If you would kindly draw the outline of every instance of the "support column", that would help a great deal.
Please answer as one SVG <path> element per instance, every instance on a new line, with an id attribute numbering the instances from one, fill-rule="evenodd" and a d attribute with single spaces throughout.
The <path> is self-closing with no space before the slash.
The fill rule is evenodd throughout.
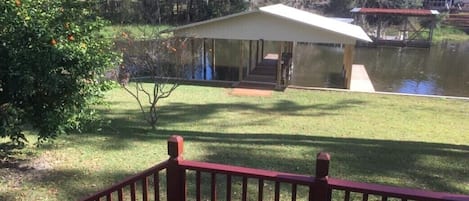
<path id="1" fill-rule="evenodd" d="M 259 40 L 257 40 L 256 51 L 256 66 L 259 62 Z"/>
<path id="2" fill-rule="evenodd" d="M 297 44 L 296 40 L 295 42 L 294 40 L 292 43 L 292 50 L 291 65 L 287 75 L 289 79 L 290 79 L 294 78 L 293 77 L 295 65 L 295 55 L 296 51 L 295 51 Z M 289 83 L 287 84 L 290 84 L 290 80 L 289 80 Z"/>
<path id="3" fill-rule="evenodd" d="M 207 76 L 206 75 L 207 72 L 206 65 L 207 67 L 206 62 L 206 40 L 204 37 L 202 42 L 203 42 L 202 46 L 203 50 L 202 58 L 203 57 L 202 61 L 203 69 L 203 79 L 206 80 L 207 80 Z"/>
<path id="4" fill-rule="evenodd" d="M 243 64 L 244 56 L 243 52 L 244 54 L 243 42 L 244 41 L 240 40 L 240 54 L 239 67 L 239 71 L 238 78 L 241 83 L 243 76 Z"/>
<path id="5" fill-rule="evenodd" d="M 280 88 L 281 84 L 281 75 L 282 59 L 282 51 L 284 46 L 284 42 L 283 41 L 278 43 L 281 43 L 279 44 L 279 48 L 277 64 L 277 88 Z"/>
<path id="6" fill-rule="evenodd" d="M 248 65 L 247 74 L 248 76 L 250 72 L 252 67 L 252 40 L 249 40 L 249 48 L 248 52 L 249 56 L 248 55 L 249 60 Z"/>
<path id="7" fill-rule="evenodd" d="M 346 89 L 350 89 L 351 76 L 353 60 L 353 45 L 351 44 L 347 44 L 345 45 L 343 63 L 343 67 L 345 78 L 345 85 Z"/>
<path id="8" fill-rule="evenodd" d="M 428 41 L 431 43 L 433 39 L 434 28 L 436 27 L 436 19 L 437 18 L 433 17 L 431 23 L 431 25 L 429 31 Z"/>
<path id="9" fill-rule="evenodd" d="M 212 51 L 211 57 L 212 55 L 212 65 L 211 63 L 212 69 L 212 78 L 215 77 L 216 71 L 216 58 L 215 56 L 216 52 L 215 45 L 215 41 L 216 40 L 212 39 L 212 43 L 211 47 Z"/>
<path id="10" fill-rule="evenodd" d="M 190 38 L 189 41 L 190 39 L 191 51 L 191 78 L 194 79 L 195 79 L 195 52 L 194 54 L 195 50 L 194 51 L 195 47 L 195 41 L 194 43 L 195 38 Z"/>
<path id="11" fill-rule="evenodd" d="M 264 41 L 265 40 L 261 39 L 261 44 L 262 42 L 261 48 L 261 52 L 260 57 L 262 58 L 260 58 L 262 62 L 264 58 Z"/>
<path id="12" fill-rule="evenodd" d="M 408 18 L 406 18 L 404 22 L 404 26 L 403 37 L 403 42 L 405 42 L 406 41 L 408 37 L 407 36 L 408 21 Z"/>

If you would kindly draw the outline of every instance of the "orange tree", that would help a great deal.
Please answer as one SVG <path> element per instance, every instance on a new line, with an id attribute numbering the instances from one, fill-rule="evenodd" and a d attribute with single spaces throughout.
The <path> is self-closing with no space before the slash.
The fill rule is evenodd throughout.
<path id="1" fill-rule="evenodd" d="M 26 140 L 23 134 L 24 128 L 33 129 L 38 135 L 39 142 L 52 138 L 71 130 L 82 129 L 86 122 L 95 118 L 94 113 L 90 106 L 99 102 L 103 92 L 111 85 L 102 79 L 104 71 L 110 67 L 114 66 L 119 57 L 111 51 L 112 45 L 111 41 L 100 36 L 99 31 L 106 22 L 96 15 L 94 10 L 95 4 L 91 1 L 61 0 L 1 0 L 0 5 L 0 58 L 0 137 L 10 137 L 14 142 L 22 143 Z"/>

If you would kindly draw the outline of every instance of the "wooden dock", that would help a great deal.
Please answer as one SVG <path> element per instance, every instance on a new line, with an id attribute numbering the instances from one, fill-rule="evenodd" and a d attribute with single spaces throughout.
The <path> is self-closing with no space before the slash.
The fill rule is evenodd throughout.
<path id="1" fill-rule="evenodd" d="M 374 86 L 373 85 L 369 77 L 364 65 L 361 65 L 355 64 L 353 65 L 352 66 L 352 71 L 351 76 L 350 89 L 351 91 L 370 92 L 375 92 Z"/>
<path id="2" fill-rule="evenodd" d="M 251 81 L 267 83 L 276 83 L 277 70 L 278 54 L 270 54 L 270 53 L 265 56 L 261 62 L 257 64 L 249 74 L 243 81 Z"/>

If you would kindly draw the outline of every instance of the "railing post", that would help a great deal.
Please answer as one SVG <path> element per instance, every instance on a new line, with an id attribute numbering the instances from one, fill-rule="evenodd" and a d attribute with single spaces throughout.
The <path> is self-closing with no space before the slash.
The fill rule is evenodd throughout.
<path id="1" fill-rule="evenodd" d="M 309 200 L 312 201 L 330 201 L 331 199 L 331 190 L 329 187 L 328 182 L 329 164 L 330 160 L 330 156 L 329 154 L 324 152 L 321 152 L 317 154 L 316 163 L 316 171 L 314 183 L 310 186 L 310 191 Z"/>
<path id="2" fill-rule="evenodd" d="M 183 152 L 183 139 L 181 136 L 173 135 L 168 140 L 168 154 L 170 157 L 168 161 L 169 163 L 167 169 L 167 199 L 173 201 L 186 201 L 186 174 L 185 170 L 179 166 L 179 161 L 183 160 L 182 154 Z"/>

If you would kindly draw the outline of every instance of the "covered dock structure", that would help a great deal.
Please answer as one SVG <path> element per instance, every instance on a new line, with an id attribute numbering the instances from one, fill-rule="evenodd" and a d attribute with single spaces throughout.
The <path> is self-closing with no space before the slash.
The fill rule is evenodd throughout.
<path id="1" fill-rule="evenodd" d="M 241 83 L 249 82 L 257 84 L 270 84 L 279 89 L 288 86 L 291 75 L 294 71 L 293 57 L 296 43 L 300 42 L 320 44 L 336 44 L 344 47 L 343 70 L 344 88 L 350 88 L 354 47 L 357 41 L 368 42 L 373 42 L 361 27 L 336 19 L 329 18 L 280 4 L 276 4 L 254 10 L 178 27 L 172 30 L 174 36 L 191 40 L 194 47 L 200 47 L 200 53 L 195 53 L 201 55 L 204 78 L 215 78 L 218 71 L 229 72 L 231 76 L 235 75 L 234 80 Z M 226 55 L 231 64 L 227 65 L 225 61 L 216 60 L 216 54 L 220 54 L 220 49 L 238 47 L 237 55 Z M 218 45 L 222 40 L 224 45 Z M 205 66 L 211 66 L 207 71 Z M 197 52 L 198 48 L 191 48 Z M 239 44 L 233 47 L 233 43 Z M 212 74 L 207 74 L 208 70 Z M 269 49 L 266 44 L 270 45 Z"/>
<path id="2" fill-rule="evenodd" d="M 399 9 L 377 8 L 355 8 L 350 11 L 354 14 L 354 23 L 362 27 L 373 40 L 373 43 L 363 44 L 364 45 L 383 46 L 416 47 L 427 48 L 431 46 L 433 35 L 433 31 L 436 25 L 437 16 L 439 15 L 439 12 L 435 10 L 417 9 Z"/>

